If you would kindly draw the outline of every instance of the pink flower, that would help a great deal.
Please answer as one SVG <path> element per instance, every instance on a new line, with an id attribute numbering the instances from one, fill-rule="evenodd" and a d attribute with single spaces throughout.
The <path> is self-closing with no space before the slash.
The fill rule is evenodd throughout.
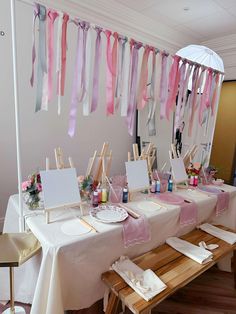
<path id="1" fill-rule="evenodd" d="M 30 188 L 31 182 L 32 181 L 24 181 L 22 184 L 22 191 L 26 191 L 28 188 L 29 186 Z"/>
<path id="2" fill-rule="evenodd" d="M 38 191 L 41 192 L 42 191 L 42 187 L 41 183 L 37 183 L 36 186 Z"/>

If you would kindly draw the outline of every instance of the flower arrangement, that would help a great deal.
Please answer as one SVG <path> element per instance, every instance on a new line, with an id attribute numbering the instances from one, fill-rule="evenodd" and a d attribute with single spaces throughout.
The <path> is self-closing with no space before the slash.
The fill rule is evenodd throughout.
<path id="1" fill-rule="evenodd" d="M 80 191 L 80 192 L 82 200 L 90 200 L 90 197 L 93 191 L 95 191 L 98 185 L 98 182 L 94 181 L 92 176 L 88 176 L 86 177 L 82 175 L 81 175 L 77 177 L 79 185 Z"/>
<path id="2" fill-rule="evenodd" d="M 24 194 L 25 192 L 25 201 L 29 208 L 34 209 L 39 207 L 39 203 L 40 199 L 39 193 L 43 190 L 42 189 L 40 174 L 38 173 L 34 173 L 30 175 L 29 174 L 28 180 L 24 181 L 22 184 L 22 190 Z"/>
<path id="3" fill-rule="evenodd" d="M 190 165 L 186 170 L 188 177 L 194 176 L 198 176 L 201 170 L 202 165 L 201 164 L 196 162 L 197 163 L 190 163 Z"/>

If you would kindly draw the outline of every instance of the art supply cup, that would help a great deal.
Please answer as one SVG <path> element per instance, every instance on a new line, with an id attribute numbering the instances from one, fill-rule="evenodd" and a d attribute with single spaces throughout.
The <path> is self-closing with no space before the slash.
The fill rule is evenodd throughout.
<path id="1" fill-rule="evenodd" d="M 161 183 L 160 192 L 163 193 L 167 191 L 168 187 L 168 180 L 167 179 L 163 179 L 159 182 Z"/>
<path id="2" fill-rule="evenodd" d="M 114 189 L 110 189 L 109 198 L 109 202 L 112 203 L 118 203 L 122 202 L 122 199 L 123 191 L 122 187 L 118 186 L 114 187 L 112 188 Z"/>

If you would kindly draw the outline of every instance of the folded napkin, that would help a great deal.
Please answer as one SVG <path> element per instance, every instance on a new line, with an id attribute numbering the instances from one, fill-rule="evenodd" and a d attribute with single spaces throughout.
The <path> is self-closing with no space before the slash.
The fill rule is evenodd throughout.
<path id="1" fill-rule="evenodd" d="M 183 226 L 189 225 L 197 223 L 197 206 L 195 202 L 191 201 L 192 202 L 183 202 L 180 206 L 181 210 L 180 215 L 180 225 Z"/>
<path id="2" fill-rule="evenodd" d="M 176 237 L 171 237 L 166 240 L 166 243 L 176 250 L 190 258 L 197 262 L 201 264 L 204 264 L 211 261 L 213 256 L 213 254 L 209 251 L 205 249 L 199 247 L 184 240 L 180 239 Z"/>
<path id="3" fill-rule="evenodd" d="M 223 230 L 210 224 L 206 223 L 203 224 L 198 227 L 198 228 L 220 239 L 230 244 L 232 244 L 236 243 L 236 233 L 231 232 Z"/>
<path id="4" fill-rule="evenodd" d="M 111 267 L 123 278 L 128 285 L 132 288 L 143 298 L 148 301 L 165 289 L 168 288 L 158 277 L 153 271 L 149 269 L 144 271 L 125 256 L 121 256 L 119 260 L 114 263 Z"/>
<path id="5" fill-rule="evenodd" d="M 217 198 L 216 211 L 216 216 L 218 216 L 222 214 L 227 208 L 228 210 L 229 204 L 230 196 L 229 192 L 223 192 L 219 191 L 221 192 L 217 194 Z"/>
<path id="6" fill-rule="evenodd" d="M 129 216 L 123 223 L 123 233 L 124 245 L 126 248 L 130 246 L 144 242 L 148 242 L 151 238 L 150 229 L 148 223 L 147 218 L 143 215 L 136 219 L 132 217 L 129 214 Z"/>

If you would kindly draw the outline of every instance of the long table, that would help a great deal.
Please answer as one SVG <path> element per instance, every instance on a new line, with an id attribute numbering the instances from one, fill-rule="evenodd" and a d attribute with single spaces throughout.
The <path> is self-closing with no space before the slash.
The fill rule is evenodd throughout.
<path id="1" fill-rule="evenodd" d="M 62 314 L 65 310 L 82 309 L 90 306 L 104 295 L 105 287 L 101 280 L 101 274 L 109 269 L 110 265 L 123 254 L 132 258 L 148 251 L 164 243 L 166 238 L 175 235 L 179 236 L 192 230 L 196 225 L 181 227 L 179 221 L 180 207 L 175 205 L 167 205 L 157 210 L 153 209 L 149 202 L 155 200 L 148 195 L 138 194 L 135 200 L 129 203 L 128 206 L 140 213 L 144 213 L 148 220 L 151 233 L 151 240 L 146 243 L 138 244 L 125 249 L 122 236 L 122 223 L 106 224 L 96 221 L 88 215 L 84 218 L 97 229 L 98 233 L 91 232 L 78 236 L 68 236 L 61 231 L 61 227 L 64 222 L 73 219 L 80 214 L 79 209 L 61 209 L 51 212 L 51 223 L 46 225 L 43 211 L 30 211 L 25 208 L 25 219 L 28 226 L 41 243 L 42 247 L 42 255 L 34 257 L 15 270 L 15 299 L 21 302 L 32 303 L 32 314 Z M 236 230 L 236 187 L 225 185 L 221 188 L 230 193 L 230 200 L 229 209 L 217 218 L 215 214 L 216 196 L 203 193 L 184 190 L 180 190 L 176 192 L 186 198 L 194 200 L 198 206 L 198 224 L 205 222 L 219 223 Z M 9 198 L 4 227 L 4 232 L 18 232 L 18 198 L 16 194 Z M 0 299 L 8 299 L 8 274 L 2 269 L 0 275 L 2 284 L 0 286 Z M 140 202 L 147 205 L 144 211 L 139 208 Z"/>

